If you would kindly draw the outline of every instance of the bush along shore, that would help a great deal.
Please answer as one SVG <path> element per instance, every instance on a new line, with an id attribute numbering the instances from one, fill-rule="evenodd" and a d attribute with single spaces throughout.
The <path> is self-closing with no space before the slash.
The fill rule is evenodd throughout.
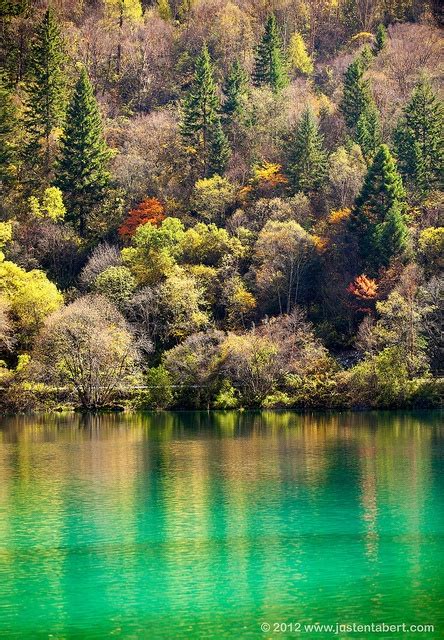
<path id="1" fill-rule="evenodd" d="M 250 0 L 124 0 L 61 0 L 56 3 L 22 1 L 2 3 L 0 53 L 0 413 L 70 409 L 304 409 L 440 407 L 443 399 L 444 227 L 444 113 L 440 69 L 442 12 L 435 1 L 374 0 L 367 12 L 358 0 L 288 0 L 260 5 Z"/>

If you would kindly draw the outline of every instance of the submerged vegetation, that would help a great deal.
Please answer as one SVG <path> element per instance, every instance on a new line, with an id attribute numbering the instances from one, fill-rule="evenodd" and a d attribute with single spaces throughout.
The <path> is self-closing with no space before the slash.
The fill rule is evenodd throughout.
<path id="1" fill-rule="evenodd" d="M 442 14 L 437 3 L 408 0 L 271 1 L 239 0 L 61 0 L 53 2 L 0 2 L 0 36 L 0 411 L 22 411 L 74 406 L 89 409 L 115 405 L 137 408 L 300 408 L 437 406 L 442 401 L 444 225 L 443 221 L 444 117 L 440 79 Z"/>

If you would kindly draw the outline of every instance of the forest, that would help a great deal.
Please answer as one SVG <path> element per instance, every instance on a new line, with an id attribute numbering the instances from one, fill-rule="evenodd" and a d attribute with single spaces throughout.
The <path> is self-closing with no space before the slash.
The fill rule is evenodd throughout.
<path id="1" fill-rule="evenodd" d="M 442 91 L 444 13 L 440 1 L 395 0 L 0 0 L 0 412 L 82 409 L 251 408 L 280 409 L 439 407 L 443 399 L 444 225 L 444 109 Z"/>

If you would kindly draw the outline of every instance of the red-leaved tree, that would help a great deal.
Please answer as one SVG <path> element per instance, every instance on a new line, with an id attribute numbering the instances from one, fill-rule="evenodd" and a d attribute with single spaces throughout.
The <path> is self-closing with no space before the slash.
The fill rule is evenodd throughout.
<path id="1" fill-rule="evenodd" d="M 126 219 L 119 228 L 119 235 L 123 237 L 131 237 L 139 226 L 149 223 L 155 225 L 159 225 L 165 218 L 165 210 L 163 204 L 156 198 L 153 197 L 144 199 L 137 207 L 129 211 Z"/>

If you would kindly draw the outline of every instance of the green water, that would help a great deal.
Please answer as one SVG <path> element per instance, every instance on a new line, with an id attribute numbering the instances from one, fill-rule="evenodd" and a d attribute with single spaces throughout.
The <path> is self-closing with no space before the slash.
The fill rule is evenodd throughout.
<path id="1" fill-rule="evenodd" d="M 365 632 L 311 632 L 290 624 L 434 624 L 434 633 L 381 633 L 379 637 L 444 638 L 444 430 L 439 413 L 368 413 L 301 416 L 293 413 L 195 413 L 15 418 L 0 421 L 0 638 L 215 638 L 365 638 L 378 636 Z M 271 624 L 270 632 L 262 633 L 260 624 Z"/>

